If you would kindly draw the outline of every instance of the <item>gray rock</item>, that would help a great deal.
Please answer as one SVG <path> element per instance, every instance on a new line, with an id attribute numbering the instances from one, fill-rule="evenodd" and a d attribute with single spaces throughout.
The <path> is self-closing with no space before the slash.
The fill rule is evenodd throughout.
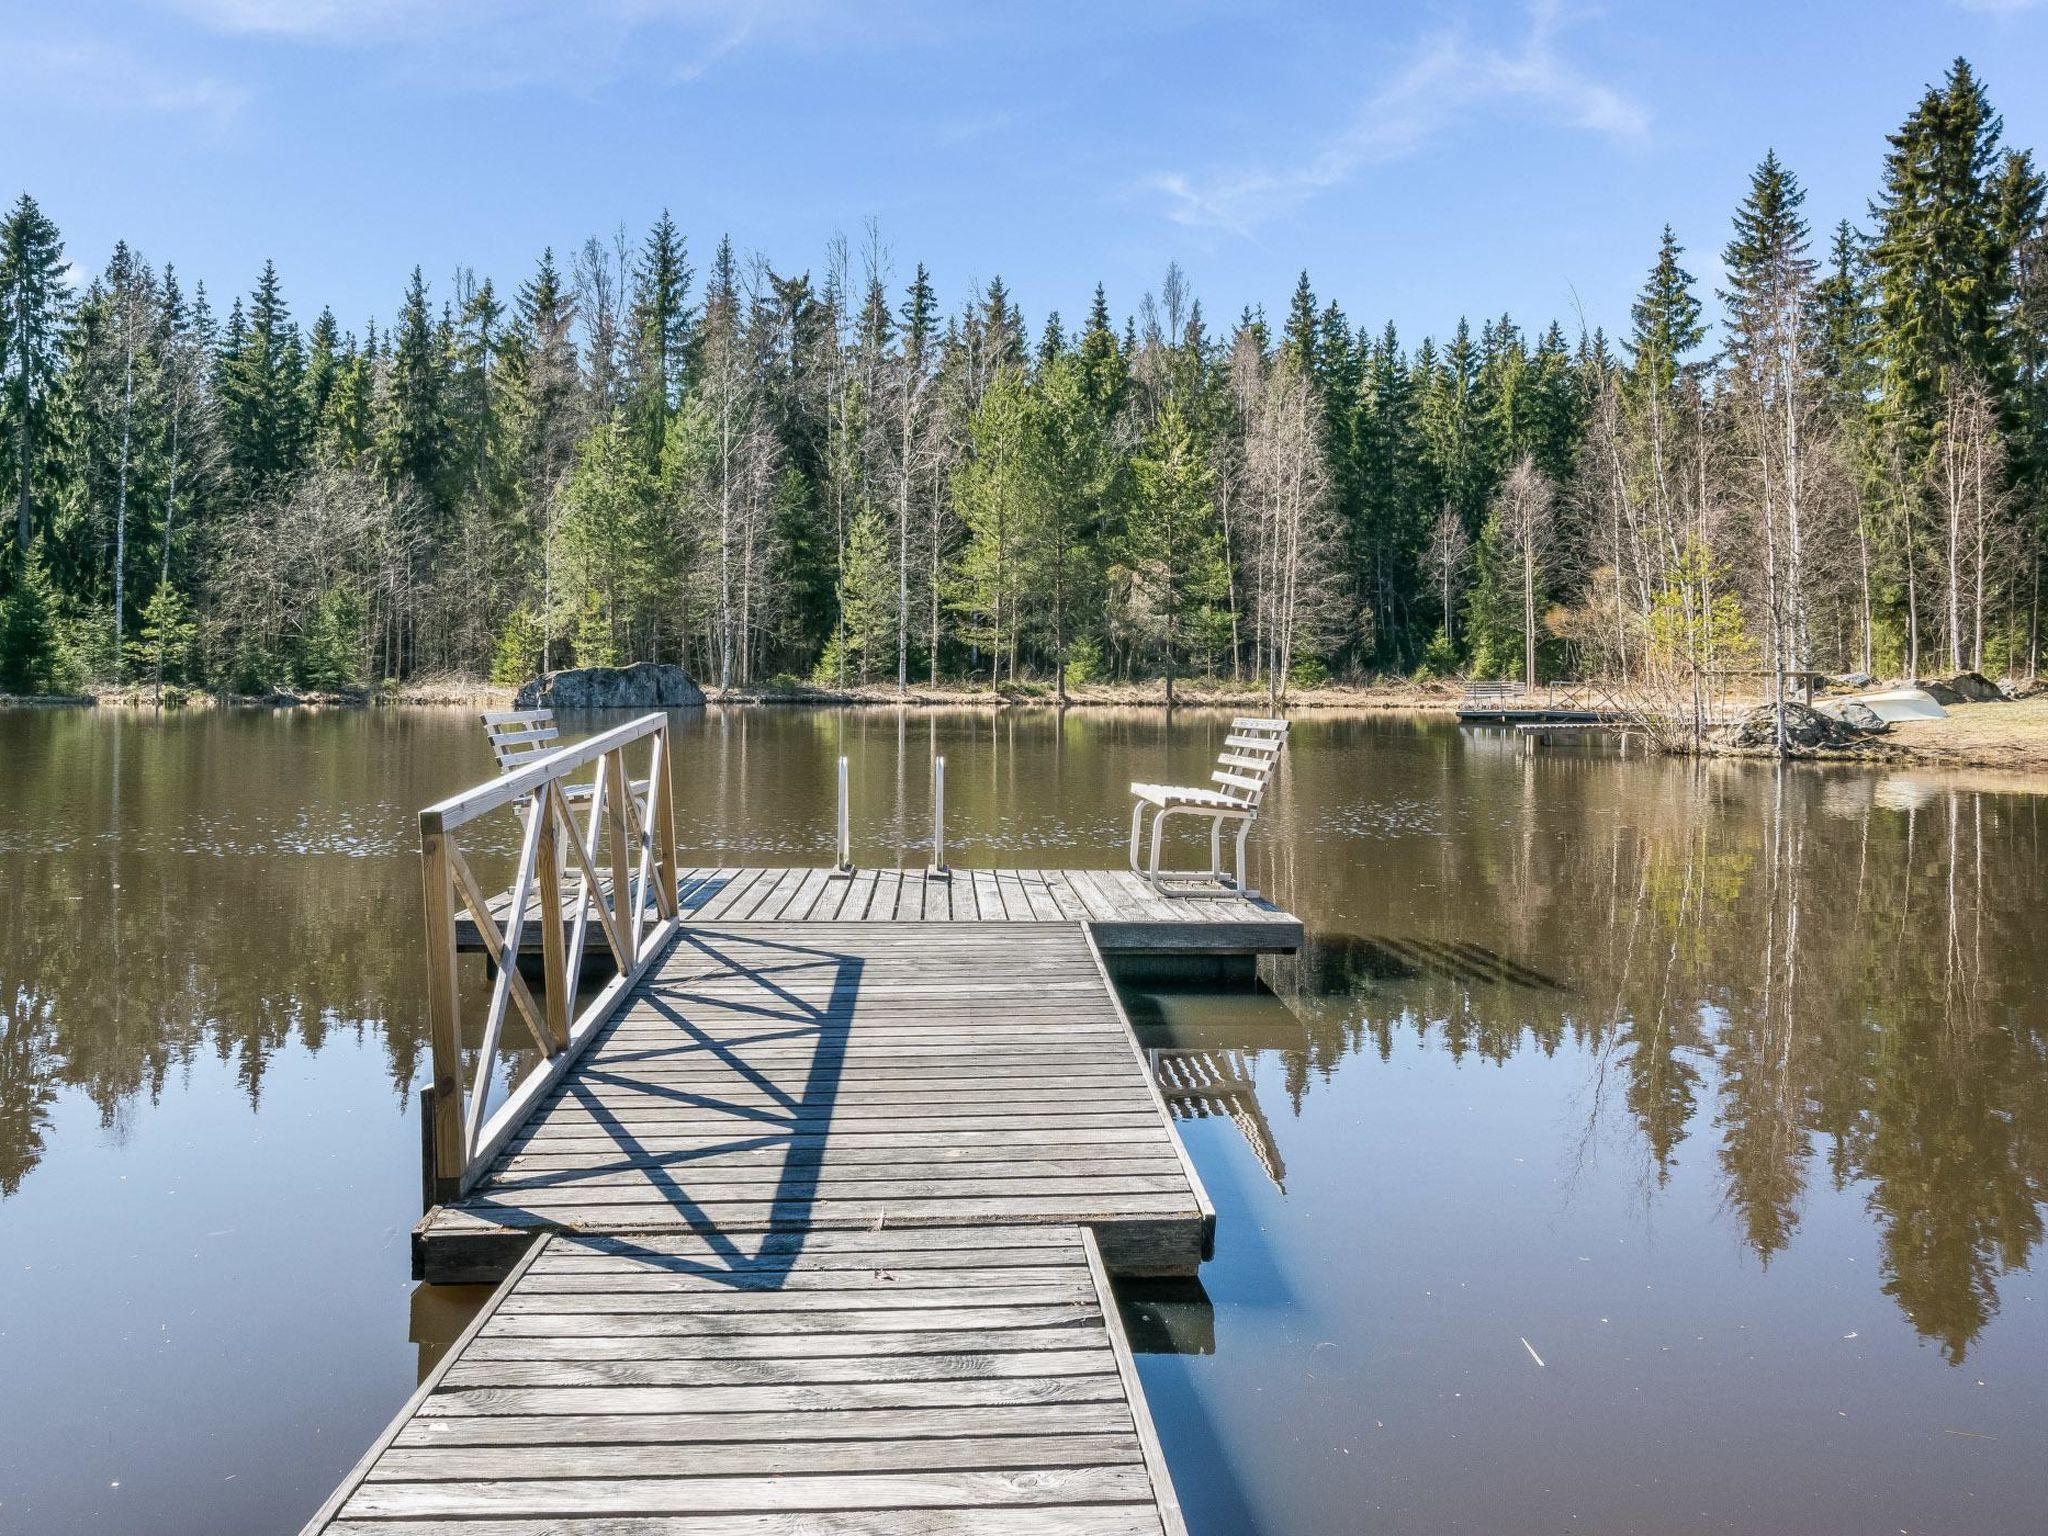
<path id="1" fill-rule="evenodd" d="M 1807 750 L 1847 745 L 1856 740 L 1868 728 L 1789 700 L 1784 706 L 1785 736 L 1788 747 Z M 1755 709 L 1733 726 L 1717 733 L 1725 744 L 1744 749 L 1773 748 L 1777 740 L 1776 719 L 1772 706 L 1767 705 Z"/>
<path id="2" fill-rule="evenodd" d="M 1829 711 L 1843 724 L 1855 730 L 1874 733 L 1886 730 L 1887 724 L 1878 713 L 1867 705 L 1852 700 L 1840 702 Z"/>
<path id="3" fill-rule="evenodd" d="M 683 668 L 673 664 L 642 663 L 623 668 L 595 667 L 557 671 L 523 685 L 516 695 L 515 708 L 526 709 L 544 707 L 562 711 L 584 710 L 677 708 L 703 706 L 706 696 Z"/>
<path id="4" fill-rule="evenodd" d="M 1924 684 L 1925 690 L 1944 706 L 1964 703 L 2003 701 L 2006 696 L 1998 686 L 1979 672 L 1967 671 L 1941 681 Z"/>

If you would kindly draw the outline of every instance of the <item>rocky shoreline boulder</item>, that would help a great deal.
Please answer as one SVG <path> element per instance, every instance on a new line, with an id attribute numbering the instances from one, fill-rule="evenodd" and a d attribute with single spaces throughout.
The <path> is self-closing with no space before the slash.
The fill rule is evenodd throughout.
<path id="1" fill-rule="evenodd" d="M 517 691 L 516 709 L 549 708 L 559 711 L 701 707 L 706 701 L 703 691 L 680 665 L 642 663 L 622 668 L 595 667 L 560 670 L 528 682 Z"/>
<path id="2" fill-rule="evenodd" d="M 1839 716 L 1821 712 L 1797 702 L 1787 701 L 1784 706 L 1786 744 L 1796 751 L 1851 747 L 1886 728 L 1873 712 L 1859 706 L 1860 714 L 1852 719 L 1845 708 Z M 1768 704 L 1752 710 L 1742 720 L 1716 733 L 1722 745 L 1745 751 L 1775 748 L 1777 737 L 1774 708 Z"/>
<path id="3" fill-rule="evenodd" d="M 2006 696 L 1999 686 L 1978 672 L 1967 671 L 1945 680 L 1929 682 L 1922 685 L 1937 702 L 1945 706 L 1965 703 L 2005 701 Z"/>

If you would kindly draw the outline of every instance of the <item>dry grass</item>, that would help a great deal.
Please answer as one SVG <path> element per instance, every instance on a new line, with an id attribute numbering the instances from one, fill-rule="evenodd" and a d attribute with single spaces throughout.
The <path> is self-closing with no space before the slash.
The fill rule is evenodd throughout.
<path id="1" fill-rule="evenodd" d="M 1946 719 L 1899 722 L 1879 742 L 1887 757 L 1936 765 L 1976 766 L 2034 773 L 2048 772 L 2048 693 L 2039 693 L 2028 698 L 2010 701 L 1949 706 Z"/>

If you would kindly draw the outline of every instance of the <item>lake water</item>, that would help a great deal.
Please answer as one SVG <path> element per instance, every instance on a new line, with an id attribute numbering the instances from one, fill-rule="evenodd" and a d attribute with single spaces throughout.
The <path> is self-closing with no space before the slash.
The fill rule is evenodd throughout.
<path id="1" fill-rule="evenodd" d="M 1256 1100 L 1181 1128 L 1218 1209 L 1218 1249 L 1199 1286 L 1132 1290 L 1125 1304 L 1166 1451 L 1195 1532 L 2039 1532 L 2048 1503 L 2048 1301 L 2038 1260 L 2048 1188 L 2048 798 L 1986 777 L 1648 760 L 1578 739 L 1539 744 L 1422 718 L 1305 715 L 1254 845 L 1257 883 L 1310 926 L 1300 959 L 1265 963 L 1266 990 L 1131 990 L 1146 1044 L 1211 1052 L 1256 1083 Z M 491 771 L 474 717 L 459 711 L 150 715 L 0 711 L 0 1532 L 249 1533 L 295 1529 L 360 1454 L 476 1300 L 409 1281 L 407 1233 L 420 1203 L 415 1091 L 426 1065 L 415 810 Z M 1200 774 L 1227 717 L 1208 712 L 912 713 L 756 709 L 679 715 L 677 818 L 685 863 L 828 863 L 835 756 L 851 756 L 858 861 L 923 862 L 930 755 L 948 757 L 949 852 L 956 864 L 1116 864 L 1131 779 Z"/>

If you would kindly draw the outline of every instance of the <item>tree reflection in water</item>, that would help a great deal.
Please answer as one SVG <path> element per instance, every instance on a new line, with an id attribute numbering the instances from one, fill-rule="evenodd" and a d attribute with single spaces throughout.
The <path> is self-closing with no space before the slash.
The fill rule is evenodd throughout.
<path id="1" fill-rule="evenodd" d="M 1435 932 L 1317 933 L 1297 960 L 1268 964 L 1273 981 L 1306 1021 L 1305 1045 L 1286 1054 L 1286 1085 L 1298 1104 L 1348 1054 L 1369 1049 L 1386 1060 L 1398 1034 L 1455 1057 L 1504 1062 L 1519 1051 L 1578 1047 L 1591 1063 L 1585 1146 L 1606 1117 L 1624 1115 L 1644 1161 L 1644 1189 L 1653 1200 L 1690 1144 L 1710 1140 L 1723 1198 L 1751 1252 L 1766 1266 L 1796 1241 L 1804 1193 L 1815 1176 L 1860 1191 L 1880 1235 L 1885 1289 L 1922 1336 L 1956 1364 L 1999 1307 L 1998 1282 L 2036 1250 L 2048 1188 L 2048 1014 L 2036 924 L 2044 906 L 2042 801 L 1914 779 L 1693 764 L 1659 766 L 1679 792 L 1630 795 L 1625 816 L 1546 810 L 1580 835 L 1445 839 L 1435 852 L 1447 865 Z M 1479 911 L 1514 940 L 1504 953 L 1466 938 Z"/>

